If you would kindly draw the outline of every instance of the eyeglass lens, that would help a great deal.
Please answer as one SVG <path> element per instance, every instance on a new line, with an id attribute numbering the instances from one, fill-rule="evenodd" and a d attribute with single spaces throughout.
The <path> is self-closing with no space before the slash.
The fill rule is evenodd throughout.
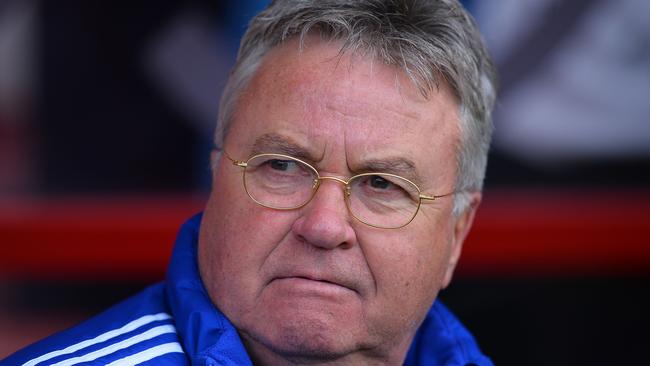
<path id="1" fill-rule="evenodd" d="M 298 160 L 284 156 L 269 154 L 262 154 L 248 160 L 244 175 L 244 183 L 247 192 L 255 201 L 265 206 L 278 209 L 290 209 L 299 207 L 307 203 L 312 197 L 318 185 L 318 173 L 314 168 Z M 349 182 L 349 193 L 346 198 L 349 211 L 359 220 L 370 225 L 388 228 L 404 226 L 413 218 L 419 208 L 419 191 L 417 187 L 402 177 L 389 174 L 371 173 L 354 176 Z"/>

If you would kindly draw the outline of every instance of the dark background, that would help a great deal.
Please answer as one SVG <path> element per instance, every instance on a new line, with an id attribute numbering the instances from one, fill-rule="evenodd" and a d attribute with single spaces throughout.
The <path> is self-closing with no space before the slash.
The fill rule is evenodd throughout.
<path id="1" fill-rule="evenodd" d="M 12 202 L 17 198 L 85 197 L 150 194 L 171 195 L 187 193 L 204 195 L 209 184 L 208 161 L 219 93 L 247 18 L 264 2 L 241 2 L 241 6 L 218 1 L 139 1 L 120 3 L 101 1 L 63 0 L 59 1 L 11 1 L 0 3 L 0 15 L 21 9 L 29 14 L 28 61 L 25 85 L 0 108 L 0 142 L 4 157 L 0 157 L 0 198 Z M 475 334 L 484 351 L 499 365 L 644 365 L 647 342 L 650 268 L 633 274 L 605 270 L 600 273 L 534 273 L 484 276 L 462 275 L 440 296 Z M 603 189 L 610 194 L 635 190 L 647 195 L 650 181 L 650 155 L 647 150 L 611 156 L 606 154 L 567 156 L 542 163 L 513 153 L 509 148 L 496 143 L 491 153 L 485 192 L 510 189 L 581 190 Z M 158 278 L 136 278 L 126 281 L 54 280 L 28 275 L 24 278 L 0 278 L 1 308 L 6 320 L 15 317 L 50 322 L 50 329 L 31 328 L 35 338 L 78 321 L 137 291 Z M 555 39 L 538 51 L 536 64 L 526 64 L 515 74 L 517 57 L 531 56 L 515 52 L 501 64 L 504 94 L 517 93 L 522 79 L 536 72 L 562 41 Z M 579 1 L 580 6 L 552 25 L 571 33 L 563 24 L 575 22 L 599 2 Z M 208 97 L 202 106 L 187 104 L 194 92 Z M 207 42 L 183 46 L 197 34 L 207 35 Z M 0 325 L 0 341 L 11 337 L 10 328 Z M 191 74 L 203 68 L 207 71 L 204 80 Z M 533 34 L 529 38 L 542 45 L 544 37 Z M 213 82 L 204 90 L 200 80 Z M 475 2 L 466 2 L 470 9 L 475 9 Z M 562 36 L 547 31 L 549 38 Z M 555 11 L 566 15 L 566 8 Z"/>

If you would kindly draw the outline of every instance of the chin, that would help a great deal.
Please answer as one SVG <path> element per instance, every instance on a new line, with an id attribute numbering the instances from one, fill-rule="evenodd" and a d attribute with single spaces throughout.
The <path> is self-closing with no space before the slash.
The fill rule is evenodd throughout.
<path id="1" fill-rule="evenodd" d="M 298 329 L 291 327 L 290 329 L 284 328 L 272 344 L 278 354 L 282 354 L 288 359 L 300 360 L 304 361 L 311 360 L 336 360 L 354 352 L 355 348 L 338 335 L 331 331 L 329 333 L 306 331 L 304 328 Z"/>
<path id="2" fill-rule="evenodd" d="M 261 337 L 255 337 L 252 333 L 251 335 L 273 352 L 295 361 L 302 361 L 335 360 L 346 356 L 358 350 L 359 346 L 355 340 L 355 334 L 349 331 L 345 331 L 343 325 L 316 319 L 293 318 L 280 324 L 270 321 L 262 332 Z"/>

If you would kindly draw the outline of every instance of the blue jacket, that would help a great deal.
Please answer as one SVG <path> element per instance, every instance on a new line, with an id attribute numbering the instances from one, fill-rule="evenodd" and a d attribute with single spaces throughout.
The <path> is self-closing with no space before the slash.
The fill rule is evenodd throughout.
<path id="1" fill-rule="evenodd" d="M 197 215 L 183 225 L 177 240 L 165 283 L 154 285 L 79 325 L 45 339 L 16 353 L 0 362 L 0 366 L 21 365 L 27 366 L 108 365 L 114 366 L 147 365 L 199 365 L 203 366 L 230 365 L 252 365 L 236 330 L 230 322 L 211 302 L 199 276 L 196 258 L 196 246 L 201 216 Z M 435 302 L 418 331 L 407 356 L 405 365 L 433 365 L 456 366 L 467 365 L 492 366 L 492 362 L 480 352 L 472 336 L 440 302 Z"/>

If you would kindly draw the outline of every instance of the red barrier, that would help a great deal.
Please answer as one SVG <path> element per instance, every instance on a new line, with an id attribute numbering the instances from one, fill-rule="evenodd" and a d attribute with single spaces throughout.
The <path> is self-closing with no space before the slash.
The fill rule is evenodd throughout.
<path id="1" fill-rule="evenodd" d="M 127 280 L 134 277 L 149 278 L 162 278 L 180 225 L 188 218 L 202 209 L 204 200 L 194 197 L 161 197 L 151 198 L 119 197 L 107 198 L 74 198 L 5 202 L 0 204 L 0 251 L 0 277 L 63 279 L 88 278 L 96 280 Z"/>
<path id="2" fill-rule="evenodd" d="M 650 275 L 650 191 L 571 191 L 522 190 L 486 192 L 484 202 L 479 210 L 474 227 L 467 240 L 459 270 L 463 275 L 596 275 L 601 274 Z"/>

